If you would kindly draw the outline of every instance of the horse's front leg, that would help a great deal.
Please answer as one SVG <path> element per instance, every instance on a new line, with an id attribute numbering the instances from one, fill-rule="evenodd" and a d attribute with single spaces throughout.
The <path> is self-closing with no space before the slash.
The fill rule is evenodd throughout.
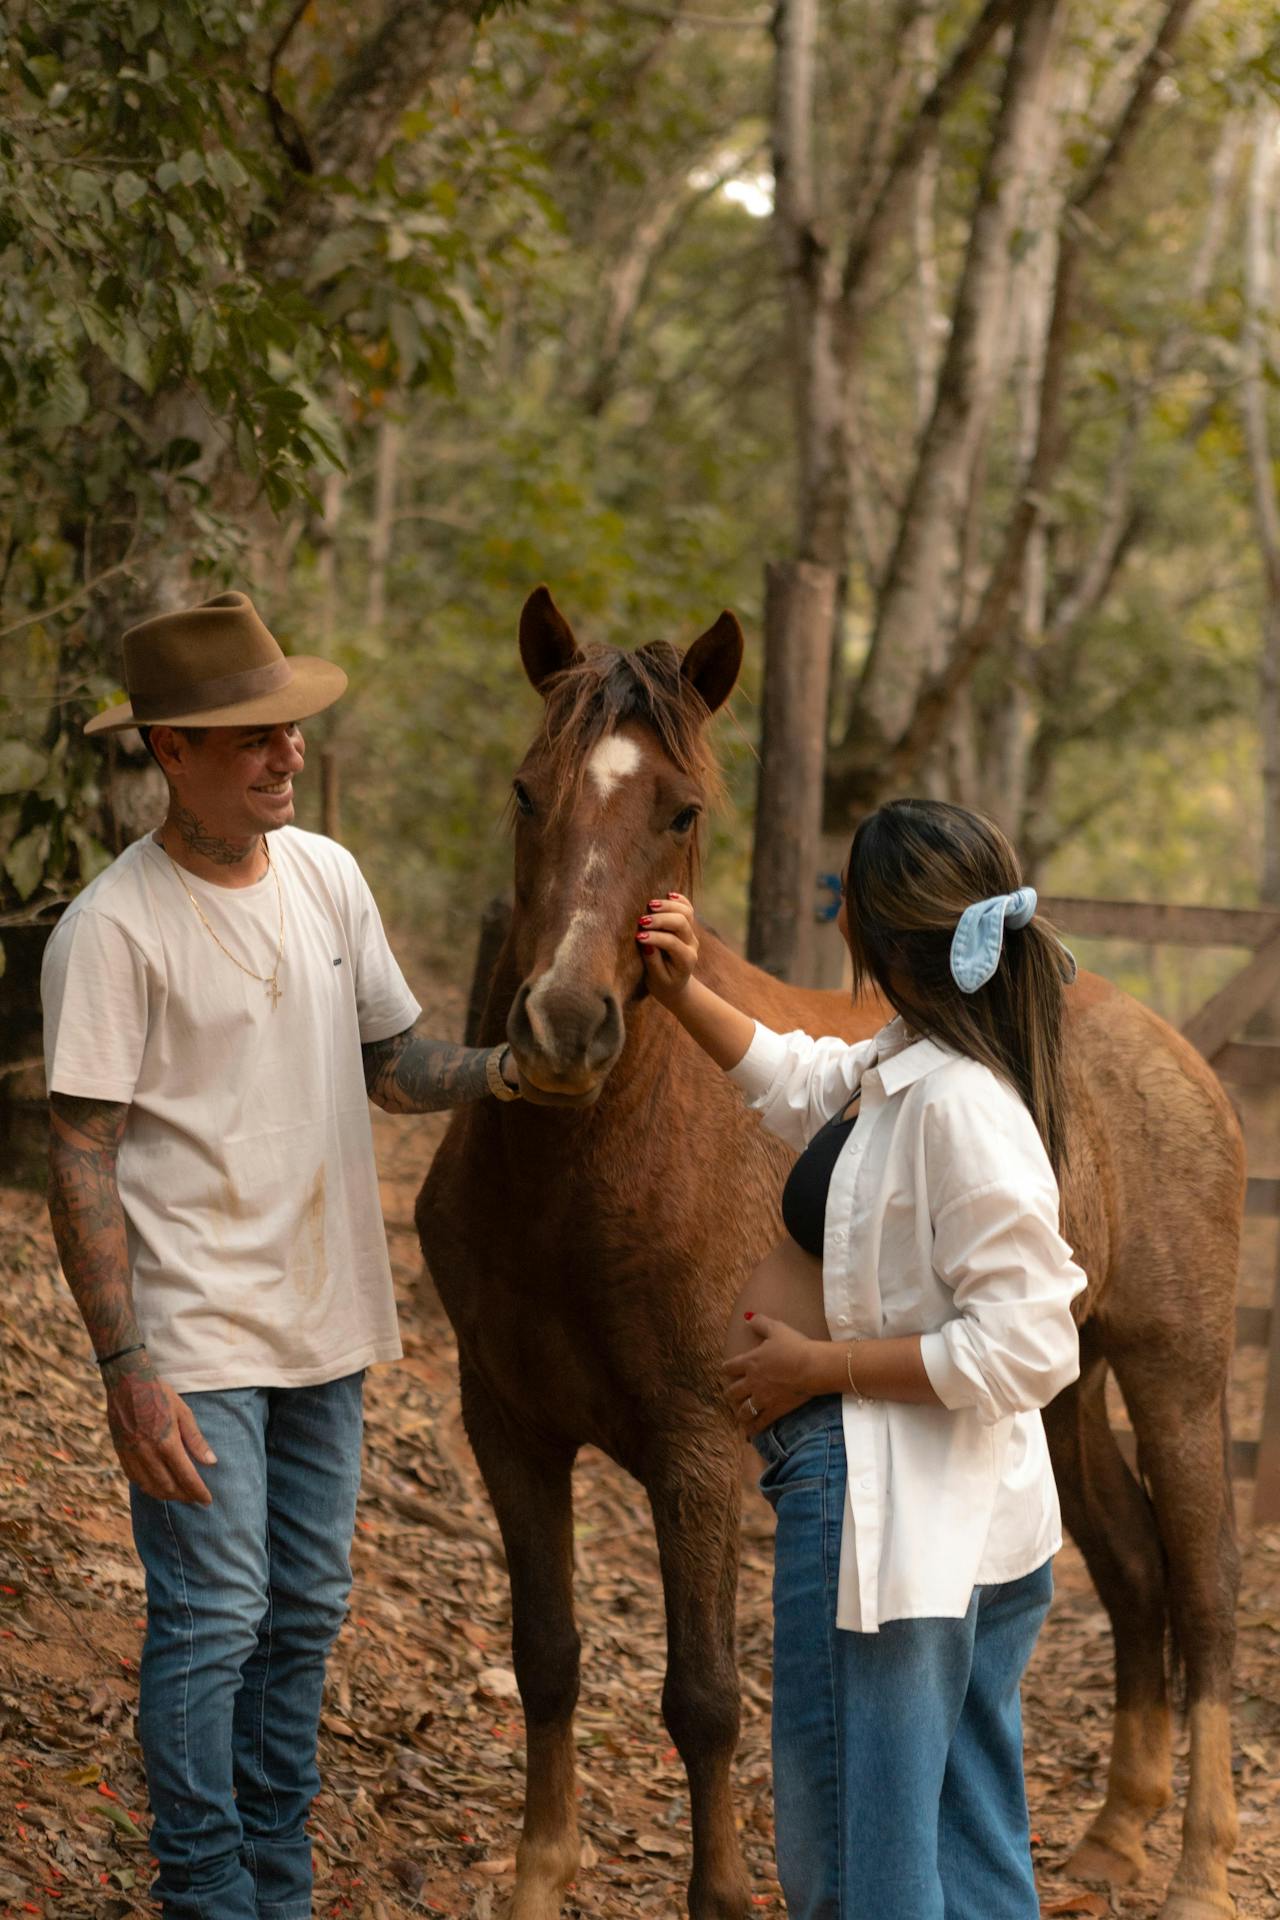
<path id="1" fill-rule="evenodd" d="M 731 1771 L 739 1730 L 739 1692 L 735 1653 L 735 1622 L 740 1500 L 740 1441 L 729 1422 L 711 1417 L 678 1431 L 668 1408 L 654 1419 L 651 1431 L 663 1435 L 657 1455 L 647 1460 L 641 1474 L 653 1508 L 665 1598 L 668 1656 L 662 1704 L 664 1719 L 687 1771 L 690 1793 L 693 1855 L 689 1894 L 689 1920 L 744 1920 L 750 1910 L 750 1893 L 734 1820 Z"/>
<path id="2" fill-rule="evenodd" d="M 572 1722 L 579 1689 L 579 1638 L 574 1621 L 572 1583 L 572 1450 L 543 1444 L 522 1427 L 518 1428 L 464 1358 L 460 1364 L 464 1422 L 501 1529 L 507 1559 L 512 1601 L 513 1662 L 526 1720 L 526 1778 L 523 1828 L 516 1859 L 516 1883 L 508 1920 L 559 1920 L 562 1893 L 578 1871 L 580 1853 L 576 1805 Z"/>

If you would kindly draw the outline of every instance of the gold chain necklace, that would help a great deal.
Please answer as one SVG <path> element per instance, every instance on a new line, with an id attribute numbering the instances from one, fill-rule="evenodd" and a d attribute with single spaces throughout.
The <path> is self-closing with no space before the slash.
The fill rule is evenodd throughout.
<path id="1" fill-rule="evenodd" d="M 271 999 L 273 1013 L 283 992 L 277 980 L 285 944 L 285 927 L 282 889 L 270 854 L 267 839 L 263 835 L 263 849 L 276 889 L 279 908 L 279 931 L 277 948 L 273 970 L 270 976 L 260 975 L 244 965 L 224 944 L 207 918 L 196 897 L 187 885 L 180 867 L 166 847 L 164 849 L 200 921 L 222 952 L 247 976 L 264 984 Z"/>

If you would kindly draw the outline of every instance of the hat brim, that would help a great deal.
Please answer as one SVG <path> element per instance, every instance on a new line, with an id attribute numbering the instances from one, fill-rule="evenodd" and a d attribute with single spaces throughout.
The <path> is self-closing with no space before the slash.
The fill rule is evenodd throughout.
<path id="1" fill-rule="evenodd" d="M 277 691 L 218 708 L 192 712 L 173 711 L 139 720 L 129 702 L 114 706 L 88 720 L 83 732 L 91 734 L 162 725 L 185 727 L 228 727 L 254 725 L 278 725 L 310 717 L 334 703 L 345 690 L 349 679 L 344 670 L 327 660 L 310 656 L 289 656 L 291 679 L 285 687 Z"/>

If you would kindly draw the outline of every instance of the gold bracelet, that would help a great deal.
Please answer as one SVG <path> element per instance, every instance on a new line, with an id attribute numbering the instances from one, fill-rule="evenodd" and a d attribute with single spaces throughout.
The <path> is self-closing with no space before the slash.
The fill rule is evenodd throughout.
<path id="1" fill-rule="evenodd" d="M 503 1078 L 501 1070 L 503 1058 L 510 1050 L 508 1044 L 504 1043 L 489 1050 L 485 1064 L 485 1072 L 486 1082 L 489 1092 L 500 1101 L 508 1102 L 521 1098 L 519 1090 L 511 1088 Z"/>
<path id="2" fill-rule="evenodd" d="M 851 1339 L 847 1342 L 846 1369 L 850 1393 L 857 1402 L 865 1402 L 868 1398 L 857 1385 L 853 1378 L 852 1369 L 852 1351 L 855 1341 Z"/>

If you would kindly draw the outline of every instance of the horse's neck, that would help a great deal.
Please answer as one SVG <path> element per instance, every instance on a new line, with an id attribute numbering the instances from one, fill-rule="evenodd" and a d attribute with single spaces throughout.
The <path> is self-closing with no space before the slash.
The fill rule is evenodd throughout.
<path id="1" fill-rule="evenodd" d="M 845 992 L 799 987 L 780 980 L 750 963 L 709 930 L 701 930 L 699 978 L 728 1001 L 763 1024 L 782 1031 L 800 1029 L 814 1035 L 835 1034 L 852 1040 L 871 1036 L 889 1019 L 891 1011 L 876 995 L 853 1002 Z"/>

